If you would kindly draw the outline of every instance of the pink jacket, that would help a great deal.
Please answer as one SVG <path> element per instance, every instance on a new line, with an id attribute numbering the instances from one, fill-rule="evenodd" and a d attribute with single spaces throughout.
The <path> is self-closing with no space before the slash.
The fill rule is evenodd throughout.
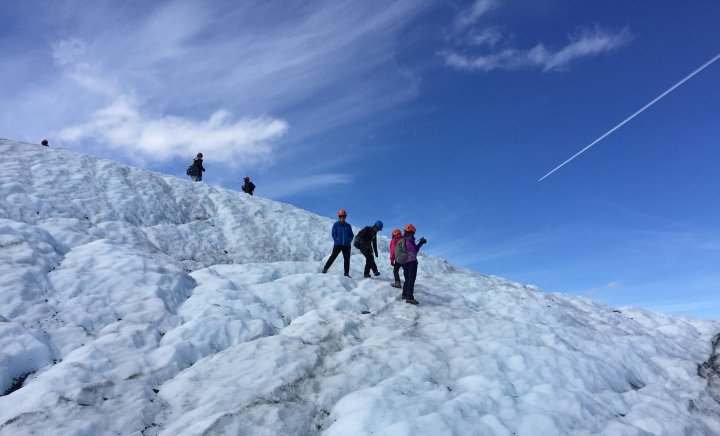
<path id="1" fill-rule="evenodd" d="M 391 264 L 394 263 L 395 259 L 395 247 L 397 243 L 401 240 L 402 240 L 402 237 L 403 236 L 399 235 L 395 237 L 394 236 L 390 243 L 390 258 Z"/>

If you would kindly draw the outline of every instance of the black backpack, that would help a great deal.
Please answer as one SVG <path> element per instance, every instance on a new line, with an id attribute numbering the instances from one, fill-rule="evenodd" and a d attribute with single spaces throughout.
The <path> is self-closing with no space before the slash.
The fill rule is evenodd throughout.
<path id="1" fill-rule="evenodd" d="M 364 228 L 355 236 L 353 245 L 358 249 L 362 251 L 365 248 L 370 247 L 372 240 L 372 231 L 370 226 Z"/>

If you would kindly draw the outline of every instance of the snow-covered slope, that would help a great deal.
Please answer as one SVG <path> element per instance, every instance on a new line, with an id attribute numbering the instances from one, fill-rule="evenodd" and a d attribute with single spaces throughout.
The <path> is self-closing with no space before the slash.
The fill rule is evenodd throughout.
<path id="1" fill-rule="evenodd" d="M 362 255 L 353 254 L 351 279 L 342 277 L 340 258 L 327 275 L 318 273 L 331 249 L 330 220 L 285 204 L 146 171 L 59 149 L 0 140 L 0 152 L 5 156 L 0 187 L 0 394 L 0 434 L 92 435 L 97 434 L 222 434 L 551 435 L 720 434 L 720 396 L 717 391 L 718 350 L 713 350 L 713 338 L 720 330 L 720 322 L 676 318 L 628 308 L 618 310 L 584 298 L 543 292 L 535 288 L 457 268 L 433 256 L 422 256 L 416 290 L 419 307 L 396 301 L 387 258 L 387 240 L 381 241 L 381 278 L 361 279 Z"/>

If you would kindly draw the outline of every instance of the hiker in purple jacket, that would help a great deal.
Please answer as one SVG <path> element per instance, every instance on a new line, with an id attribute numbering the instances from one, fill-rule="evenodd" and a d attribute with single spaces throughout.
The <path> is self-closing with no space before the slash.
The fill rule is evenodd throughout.
<path id="1" fill-rule="evenodd" d="M 415 240 L 415 233 L 416 229 L 411 223 L 404 227 L 405 232 L 403 238 L 398 244 L 403 244 L 408 253 L 408 257 L 402 264 L 404 280 L 402 297 L 407 303 L 416 305 L 420 303 L 414 297 L 414 286 L 417 275 L 418 264 L 417 255 L 420 249 L 427 241 L 422 237 L 416 245 Z"/>

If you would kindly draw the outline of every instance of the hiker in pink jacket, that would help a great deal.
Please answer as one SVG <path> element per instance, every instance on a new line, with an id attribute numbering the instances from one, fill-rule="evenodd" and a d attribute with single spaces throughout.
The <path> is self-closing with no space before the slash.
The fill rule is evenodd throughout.
<path id="1" fill-rule="evenodd" d="M 396 288 L 402 288 L 399 272 L 401 267 L 401 263 L 395 262 L 395 247 L 398 242 L 402 240 L 402 234 L 400 229 L 394 229 L 392 232 L 392 239 L 389 246 L 390 250 L 390 262 L 393 267 L 393 273 L 395 281 L 390 285 Z"/>

